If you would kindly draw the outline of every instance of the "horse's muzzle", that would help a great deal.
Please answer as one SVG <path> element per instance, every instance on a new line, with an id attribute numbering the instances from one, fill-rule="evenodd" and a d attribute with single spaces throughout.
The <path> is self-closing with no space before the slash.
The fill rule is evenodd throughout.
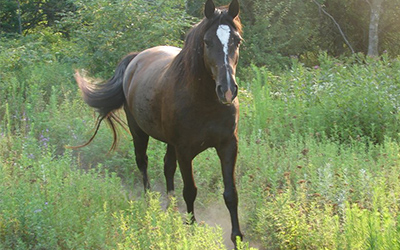
<path id="1" fill-rule="evenodd" d="M 217 95 L 221 103 L 226 104 L 232 104 L 238 93 L 238 87 L 236 83 L 229 87 L 225 87 L 221 85 L 217 85 L 216 89 Z"/>

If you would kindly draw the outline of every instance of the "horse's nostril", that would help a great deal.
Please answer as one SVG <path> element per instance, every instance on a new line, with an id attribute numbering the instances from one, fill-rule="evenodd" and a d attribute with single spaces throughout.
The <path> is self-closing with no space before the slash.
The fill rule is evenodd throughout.
<path id="1" fill-rule="evenodd" d="M 235 84 L 234 89 L 233 96 L 236 97 L 238 93 L 238 86 L 236 85 Z"/>
<path id="2" fill-rule="evenodd" d="M 219 97 L 224 97 L 224 93 L 222 89 L 222 87 L 223 86 L 219 85 L 217 87 L 217 93 Z"/>

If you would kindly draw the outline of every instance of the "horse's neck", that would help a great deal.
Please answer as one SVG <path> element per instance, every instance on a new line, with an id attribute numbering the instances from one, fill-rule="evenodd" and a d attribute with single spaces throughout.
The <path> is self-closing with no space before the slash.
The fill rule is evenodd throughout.
<path id="1" fill-rule="evenodd" d="M 202 74 L 202 75 L 192 79 L 193 80 L 188 80 L 187 85 L 188 83 L 188 91 L 190 91 L 192 97 L 201 101 L 214 102 L 214 101 L 218 102 L 218 100 L 215 89 L 215 82 L 211 76 L 212 75 L 206 74 Z"/>
<path id="2" fill-rule="evenodd" d="M 218 101 L 215 90 L 215 82 L 212 77 L 210 71 L 209 73 L 202 63 L 203 58 L 196 58 L 200 61 L 192 61 L 193 59 L 188 57 L 186 53 L 184 48 L 176 57 L 171 64 L 167 74 L 169 74 L 173 76 L 177 91 L 181 90 L 187 92 L 188 96 L 195 101 L 199 101 L 201 102 L 205 100 L 209 102 Z"/>

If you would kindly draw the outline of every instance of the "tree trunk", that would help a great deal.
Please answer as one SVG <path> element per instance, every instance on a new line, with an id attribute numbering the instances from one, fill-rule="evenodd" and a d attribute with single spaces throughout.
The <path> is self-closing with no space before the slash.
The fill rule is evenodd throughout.
<path id="1" fill-rule="evenodd" d="M 382 3 L 385 0 L 367 0 L 370 5 L 370 10 L 371 8 L 370 15 L 369 34 L 368 55 L 374 57 L 379 55 L 378 46 L 379 48 L 379 23 L 381 11 Z"/>
<path id="2" fill-rule="evenodd" d="M 17 0 L 18 8 L 17 12 L 18 20 L 18 33 L 21 34 L 22 34 L 22 26 L 21 13 L 21 9 L 20 2 L 21 1 Z"/>

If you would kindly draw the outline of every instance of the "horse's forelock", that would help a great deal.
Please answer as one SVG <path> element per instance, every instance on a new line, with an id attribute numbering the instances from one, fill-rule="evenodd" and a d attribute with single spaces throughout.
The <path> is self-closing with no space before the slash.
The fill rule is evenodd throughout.
<path id="1" fill-rule="evenodd" d="M 234 18 L 231 17 L 228 12 L 229 8 L 229 4 L 225 6 L 219 7 L 220 12 L 221 14 L 216 18 L 220 20 L 220 23 L 226 23 L 230 24 L 233 28 L 235 28 L 238 33 L 241 34 L 242 34 L 242 25 L 239 16 L 237 16 Z"/>

